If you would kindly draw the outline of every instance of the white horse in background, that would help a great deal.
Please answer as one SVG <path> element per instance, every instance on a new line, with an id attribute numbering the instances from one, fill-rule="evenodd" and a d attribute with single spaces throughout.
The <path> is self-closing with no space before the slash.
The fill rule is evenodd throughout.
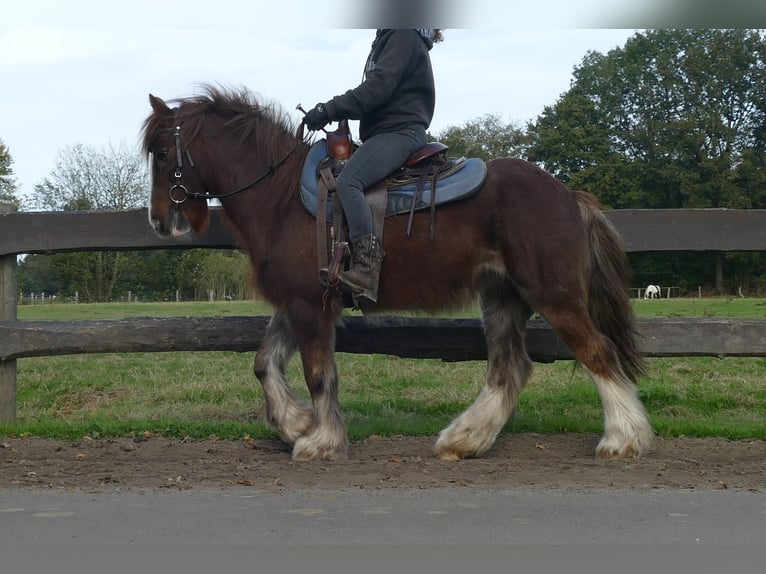
<path id="1" fill-rule="evenodd" d="M 649 284 L 647 287 L 644 294 L 644 299 L 656 299 L 661 298 L 661 290 L 659 285 L 653 285 Z"/>

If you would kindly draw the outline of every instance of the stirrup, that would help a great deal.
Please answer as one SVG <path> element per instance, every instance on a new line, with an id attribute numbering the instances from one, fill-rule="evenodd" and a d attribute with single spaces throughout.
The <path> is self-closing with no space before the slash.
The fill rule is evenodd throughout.
<path id="1" fill-rule="evenodd" d="M 340 283 L 339 278 L 340 270 L 343 264 L 350 254 L 349 244 L 346 242 L 339 242 L 335 247 L 334 254 L 328 266 L 319 270 L 319 278 L 322 285 L 332 288 L 338 288 Z"/>

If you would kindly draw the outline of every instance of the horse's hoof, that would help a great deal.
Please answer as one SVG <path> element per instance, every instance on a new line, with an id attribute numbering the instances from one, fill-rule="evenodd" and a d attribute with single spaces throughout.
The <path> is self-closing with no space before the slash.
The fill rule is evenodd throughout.
<path id="1" fill-rule="evenodd" d="M 638 445 L 634 443 L 625 443 L 620 445 L 616 445 L 611 443 L 605 439 L 602 439 L 596 447 L 596 457 L 605 460 L 638 458 L 643 454 L 643 449 Z"/>
<path id="2" fill-rule="evenodd" d="M 633 450 L 626 450 L 622 451 L 618 450 L 597 447 L 596 452 L 596 458 L 603 460 L 616 460 L 632 458 L 637 458 L 641 455 Z"/>
<path id="3" fill-rule="evenodd" d="M 458 449 L 453 446 L 449 446 L 445 444 L 440 440 L 437 441 L 434 447 L 434 455 L 441 460 L 448 461 L 457 461 L 477 456 L 477 452 L 470 452 Z"/>
<path id="4" fill-rule="evenodd" d="M 327 453 L 316 455 L 305 453 L 296 453 L 294 452 L 291 459 L 296 462 L 328 461 L 344 461 L 349 459 L 347 453 Z"/>
<path id="5" fill-rule="evenodd" d="M 305 437 L 301 437 L 295 444 L 293 448 L 292 457 L 294 461 L 304 462 L 313 461 L 340 461 L 348 459 L 348 448 L 346 444 L 331 446 L 320 446 L 312 442 Z"/>
<path id="6" fill-rule="evenodd" d="M 464 457 L 460 456 L 458 453 L 450 451 L 439 452 L 435 453 L 437 457 L 441 460 L 448 461 L 458 461 L 463 459 Z"/>

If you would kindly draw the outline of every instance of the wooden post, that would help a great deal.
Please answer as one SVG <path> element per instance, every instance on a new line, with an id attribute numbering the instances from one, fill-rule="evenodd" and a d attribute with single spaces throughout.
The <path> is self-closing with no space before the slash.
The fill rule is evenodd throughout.
<path id="1" fill-rule="evenodd" d="M 17 301 L 16 254 L 0 256 L 0 320 L 8 320 L 15 321 L 17 317 Z M 0 363 L 0 423 L 5 424 L 16 422 L 16 381 L 17 369 L 16 360 L 10 360 Z M 0 215 L 16 212 L 16 207 L 9 204 L 0 203 Z"/>
<path id="2" fill-rule="evenodd" d="M 724 253 L 720 252 L 716 256 L 715 277 L 715 290 L 717 295 L 723 295 L 723 265 Z"/>

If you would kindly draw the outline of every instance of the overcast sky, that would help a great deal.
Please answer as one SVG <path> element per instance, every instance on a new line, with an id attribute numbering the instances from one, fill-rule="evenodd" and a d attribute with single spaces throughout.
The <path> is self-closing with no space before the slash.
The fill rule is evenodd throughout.
<path id="1" fill-rule="evenodd" d="M 169 99 L 197 93 L 200 82 L 246 87 L 292 111 L 299 102 L 308 108 L 358 84 L 378 19 L 373 23 L 369 6 L 393 6 L 399 0 L 291 0 L 287 2 L 255 0 L 162 1 L 132 0 L 118 3 L 101 0 L 15 0 L 2 5 L 0 24 L 0 138 L 10 150 L 20 194 L 25 195 L 53 171 L 61 149 L 79 143 L 103 150 L 122 144 L 136 150 L 141 126 L 149 112 L 148 93 Z M 424 0 L 438 26 L 447 28 L 444 42 L 435 46 L 431 55 L 437 83 L 437 107 L 431 133 L 493 113 L 505 120 L 522 123 L 533 119 L 569 88 L 573 69 L 591 49 L 604 53 L 623 44 L 638 30 L 622 23 L 630 21 L 606 17 L 627 2 L 619 0 L 538 0 L 534 3 L 503 0 Z"/>

